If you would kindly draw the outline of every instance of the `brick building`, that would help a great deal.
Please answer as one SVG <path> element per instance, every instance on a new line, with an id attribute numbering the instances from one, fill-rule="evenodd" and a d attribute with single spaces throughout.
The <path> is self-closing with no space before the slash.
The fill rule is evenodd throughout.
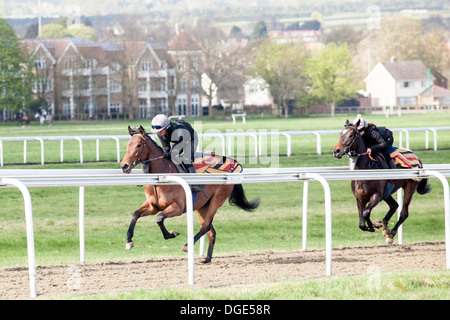
<path id="1" fill-rule="evenodd" d="M 40 76 L 33 87 L 35 98 L 40 100 L 43 109 L 45 109 L 57 119 L 92 119 L 117 117 L 140 118 L 151 118 L 156 114 L 161 112 L 176 115 L 197 116 L 201 115 L 201 92 L 199 88 L 201 52 L 200 47 L 185 33 L 181 32 L 169 43 L 168 47 L 143 42 L 109 43 L 100 43 L 78 38 L 48 39 L 26 39 L 19 42 L 22 50 L 27 52 L 34 62 L 35 72 Z"/>

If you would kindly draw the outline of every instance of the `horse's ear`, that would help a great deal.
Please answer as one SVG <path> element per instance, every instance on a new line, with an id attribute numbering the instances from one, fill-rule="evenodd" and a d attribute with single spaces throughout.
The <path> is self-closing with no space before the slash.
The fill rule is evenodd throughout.
<path id="1" fill-rule="evenodd" d="M 357 128 L 358 128 L 359 124 L 360 126 L 361 119 L 357 119 L 359 120 L 355 123 L 354 127 Z"/>
<path id="2" fill-rule="evenodd" d="M 129 125 L 128 127 L 128 131 L 131 137 L 132 136 L 133 136 L 135 132 L 134 131 Z"/>
<path id="3" fill-rule="evenodd" d="M 349 126 L 350 124 L 349 120 L 347 118 L 345 125 L 345 127 Z"/>
<path id="4" fill-rule="evenodd" d="M 139 133 L 143 135 L 147 134 L 146 133 L 145 130 L 142 126 L 141 124 L 139 128 Z"/>

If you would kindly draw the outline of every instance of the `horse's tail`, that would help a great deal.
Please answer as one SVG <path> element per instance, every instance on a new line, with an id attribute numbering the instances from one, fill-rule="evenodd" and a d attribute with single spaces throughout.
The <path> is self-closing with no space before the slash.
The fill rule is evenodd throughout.
<path id="1" fill-rule="evenodd" d="M 417 192 L 422 195 L 430 192 L 431 191 L 431 187 L 427 182 L 428 179 L 422 179 L 419 183 L 417 188 Z"/>
<path id="2" fill-rule="evenodd" d="M 259 206 L 260 202 L 259 198 L 256 198 L 249 202 L 246 197 L 245 194 L 244 190 L 241 184 L 235 184 L 231 194 L 229 197 L 229 201 L 230 205 L 235 206 L 237 206 L 247 211 L 253 211 Z"/>

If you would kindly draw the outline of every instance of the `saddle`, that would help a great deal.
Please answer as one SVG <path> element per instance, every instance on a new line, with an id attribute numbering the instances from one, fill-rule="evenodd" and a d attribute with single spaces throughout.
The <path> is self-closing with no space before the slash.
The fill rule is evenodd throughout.
<path id="1" fill-rule="evenodd" d="M 243 169 L 240 163 L 233 159 L 225 156 L 219 155 L 214 152 L 205 151 L 201 153 L 196 153 L 193 164 L 196 170 L 196 173 L 240 173 Z"/>

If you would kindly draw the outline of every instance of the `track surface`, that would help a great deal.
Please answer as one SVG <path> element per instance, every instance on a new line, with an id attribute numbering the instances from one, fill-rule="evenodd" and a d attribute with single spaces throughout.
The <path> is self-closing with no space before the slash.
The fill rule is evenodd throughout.
<path id="1" fill-rule="evenodd" d="M 188 287 L 187 258 L 153 258 L 148 260 L 132 261 L 116 261 L 101 263 L 88 263 L 84 265 L 53 265 L 37 267 L 37 289 L 39 298 L 62 298 L 66 295 L 86 294 L 172 287 Z M 217 256 L 213 257 L 212 263 L 205 265 L 201 263 L 202 259 L 195 257 L 195 286 L 201 288 L 224 288 L 239 285 L 256 285 L 262 283 L 270 283 L 290 279 L 302 279 L 325 276 L 325 250 L 300 250 L 292 252 L 263 252 Z M 334 275 L 354 275 L 377 271 L 406 270 L 444 270 L 446 265 L 445 242 L 428 242 L 387 246 L 334 248 L 332 252 L 333 257 L 332 271 Z M 0 299 L 29 299 L 28 268 L 7 268 L 0 270 Z"/>

